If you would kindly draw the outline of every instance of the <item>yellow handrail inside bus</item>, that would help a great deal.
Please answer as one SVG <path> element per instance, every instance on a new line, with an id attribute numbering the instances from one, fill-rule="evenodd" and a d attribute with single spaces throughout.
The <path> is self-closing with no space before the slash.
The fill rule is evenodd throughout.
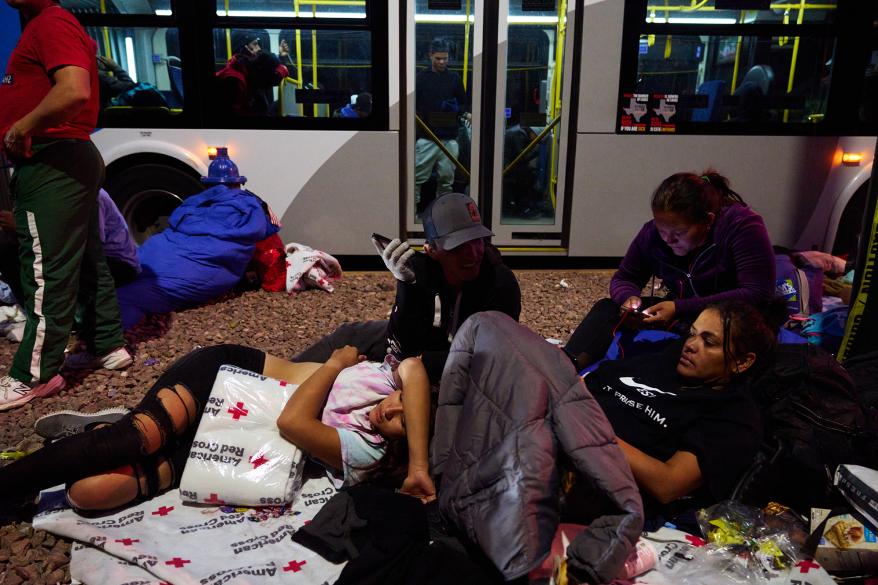
<path id="1" fill-rule="evenodd" d="M 297 78 L 298 87 L 303 87 L 303 69 L 302 58 L 301 35 L 301 30 L 297 28 L 295 36 L 297 72 Z M 300 14 L 300 0 L 294 0 L 294 11 L 297 18 Z M 299 114 L 301 117 L 304 113 L 302 104 L 298 104 Z"/>
<path id="2" fill-rule="evenodd" d="M 225 32 L 226 44 L 227 55 L 227 59 L 231 59 L 232 54 L 231 39 L 231 31 L 228 27 Z M 229 14 L 229 0 L 224 0 L 224 9 L 227 17 Z"/>
<path id="3" fill-rule="evenodd" d="M 466 19 L 464 25 L 465 26 L 464 37 L 463 77 L 462 81 L 465 92 L 467 89 L 467 72 L 468 68 L 470 35 L 470 24 L 471 4 L 471 0 L 467 0 L 466 5 Z"/>
<path id="4" fill-rule="evenodd" d="M 738 35 L 736 46 L 735 57 L 730 93 L 734 94 L 736 88 L 739 71 L 743 37 Z M 746 17 L 746 11 L 742 9 L 739 19 L 739 23 L 744 21 Z"/>
<path id="5" fill-rule="evenodd" d="M 792 93 L 796 67 L 800 40 L 800 36 L 797 35 L 794 39 L 787 90 L 787 94 Z M 804 22 L 805 6 L 805 1 L 802 0 L 797 18 L 796 24 L 800 25 Z M 786 123 L 789 119 L 789 109 L 784 109 L 783 120 Z"/>
<path id="6" fill-rule="evenodd" d="M 566 40 L 566 8 L 567 0 L 561 0 L 558 4 L 558 15 L 556 27 L 556 37 L 555 58 L 551 94 L 549 98 L 549 115 L 554 121 L 547 129 L 554 127 L 560 119 L 559 113 L 562 107 L 562 87 L 564 52 Z M 557 167 L 560 136 L 559 131 L 553 131 L 551 147 L 550 164 L 549 194 L 552 208 L 556 209 L 557 199 Z"/>
<path id="7" fill-rule="evenodd" d="M 318 89 L 319 85 L 318 83 L 317 64 L 317 32 L 315 28 L 311 32 L 312 48 L 311 46 L 312 56 L 312 89 Z M 319 114 L 319 106 L 316 102 L 312 104 L 313 110 L 313 116 L 316 118 Z M 312 16 L 316 18 L 316 5 L 312 4 Z"/>
<path id="8" fill-rule="evenodd" d="M 105 53 L 106 57 L 112 59 L 113 57 L 111 50 L 110 42 L 109 37 L 109 29 L 105 25 L 102 29 L 102 33 Z M 101 14 L 106 14 L 106 4 L 105 0 L 100 0 L 100 8 Z"/>
<path id="9" fill-rule="evenodd" d="M 789 8 L 796 9 L 803 8 L 811 10 L 827 10 L 837 8 L 837 3 L 811 4 L 795 2 L 796 3 L 775 3 L 770 5 L 770 9 L 775 10 L 780 10 Z M 698 7 L 694 8 L 690 6 L 647 5 L 647 12 L 652 11 L 679 12 L 690 12 L 694 10 L 705 12 L 710 12 L 717 10 L 712 6 L 705 6 L 703 2 Z"/>

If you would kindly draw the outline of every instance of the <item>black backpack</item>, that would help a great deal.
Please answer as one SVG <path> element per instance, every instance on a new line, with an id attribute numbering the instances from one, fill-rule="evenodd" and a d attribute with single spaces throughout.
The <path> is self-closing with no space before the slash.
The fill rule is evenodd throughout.
<path id="1" fill-rule="evenodd" d="M 835 500 L 831 478 L 837 465 L 845 462 L 873 467 L 878 465 L 878 438 L 874 411 L 864 407 L 853 379 L 832 354 L 809 344 L 798 345 L 780 344 L 772 361 L 753 377 L 747 388 L 762 411 L 765 427 L 765 440 L 756 460 L 737 486 L 733 498 L 760 507 L 771 501 L 783 503 L 807 515 L 812 507 L 831 507 Z"/>

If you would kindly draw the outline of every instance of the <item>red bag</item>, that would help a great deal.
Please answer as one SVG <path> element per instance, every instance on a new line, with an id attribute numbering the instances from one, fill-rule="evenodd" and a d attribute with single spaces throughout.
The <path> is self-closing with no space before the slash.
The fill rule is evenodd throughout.
<path id="1" fill-rule="evenodd" d="M 271 292 L 285 291 L 286 283 L 286 254 L 283 243 L 277 233 L 257 243 L 253 259 L 250 266 L 255 269 L 261 281 L 261 287 L 265 290 Z"/>

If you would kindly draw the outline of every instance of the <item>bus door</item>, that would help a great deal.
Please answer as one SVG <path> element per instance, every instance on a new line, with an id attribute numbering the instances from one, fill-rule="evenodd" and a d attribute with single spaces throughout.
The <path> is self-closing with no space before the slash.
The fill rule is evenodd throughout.
<path id="1" fill-rule="evenodd" d="M 494 243 L 512 252 L 562 252 L 565 201 L 564 186 L 567 152 L 566 130 L 569 124 L 570 62 L 573 40 L 573 2 L 569 0 L 450 0 L 418 0 L 411 5 L 409 47 L 413 47 L 408 87 L 410 91 L 408 189 L 405 205 L 405 228 L 411 238 L 424 236 L 419 214 L 434 198 L 448 192 L 464 192 L 478 201 L 484 222 L 495 234 Z M 455 92 L 450 79 L 440 76 L 443 66 L 460 79 Z"/>

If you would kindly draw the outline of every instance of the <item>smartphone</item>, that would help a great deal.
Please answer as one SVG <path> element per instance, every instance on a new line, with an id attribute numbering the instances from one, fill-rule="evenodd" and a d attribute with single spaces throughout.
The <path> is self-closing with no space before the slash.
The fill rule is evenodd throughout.
<path id="1" fill-rule="evenodd" d="M 382 252 L 386 247 L 392 240 L 387 237 L 377 233 L 372 233 L 371 238 L 377 247 L 379 247 Z"/>
<path id="2" fill-rule="evenodd" d="M 647 315 L 643 311 L 642 309 L 638 308 L 622 307 L 621 309 L 623 316 L 630 317 L 638 321 L 644 320 Z"/>

